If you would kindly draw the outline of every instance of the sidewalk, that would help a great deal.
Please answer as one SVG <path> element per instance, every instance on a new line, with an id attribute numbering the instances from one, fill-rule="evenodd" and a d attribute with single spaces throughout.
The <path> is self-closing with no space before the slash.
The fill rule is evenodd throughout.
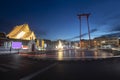
<path id="1" fill-rule="evenodd" d="M 10 54 L 22 52 L 28 52 L 28 50 L 18 49 L 20 50 L 16 49 L 11 49 L 11 50 L 8 48 L 0 48 L 0 55 L 4 54 L 2 55 L 6 54 Z"/>
<path id="2" fill-rule="evenodd" d="M 18 51 L 0 51 L 0 55 L 9 54 L 18 53 Z"/>

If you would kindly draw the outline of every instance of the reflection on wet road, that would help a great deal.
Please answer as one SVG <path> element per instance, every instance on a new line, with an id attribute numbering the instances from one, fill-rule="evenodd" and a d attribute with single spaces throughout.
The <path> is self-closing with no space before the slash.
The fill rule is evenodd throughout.
<path id="1" fill-rule="evenodd" d="M 56 51 L 49 51 L 42 54 L 41 53 L 31 54 L 26 54 L 23 56 L 28 56 L 33 58 L 42 59 L 48 59 L 63 60 L 78 60 L 83 59 L 81 60 L 88 59 L 95 59 L 104 58 L 108 58 L 113 57 L 113 54 L 111 53 L 106 52 L 98 50 L 60 50 Z"/>

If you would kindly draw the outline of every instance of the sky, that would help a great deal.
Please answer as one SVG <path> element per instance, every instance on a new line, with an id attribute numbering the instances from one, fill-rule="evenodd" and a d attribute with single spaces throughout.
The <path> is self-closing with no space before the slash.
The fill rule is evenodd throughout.
<path id="1" fill-rule="evenodd" d="M 89 17 L 89 23 L 91 34 L 91 38 L 108 35 L 115 35 L 120 34 L 120 8 L 120 0 L 1 0 L 0 3 L 0 32 L 5 32 L 7 35 L 16 25 L 20 25 L 26 23 L 30 26 L 31 30 L 35 32 L 35 33 L 38 38 L 54 40 L 60 39 L 71 40 L 79 40 L 80 30 L 80 22 L 77 15 L 80 14 L 84 13 L 88 13 L 92 14 Z M 86 18 L 84 17 L 82 17 L 82 34 L 83 34 L 82 38 L 84 39 L 88 39 L 87 31 L 88 31 L 87 27 Z"/>

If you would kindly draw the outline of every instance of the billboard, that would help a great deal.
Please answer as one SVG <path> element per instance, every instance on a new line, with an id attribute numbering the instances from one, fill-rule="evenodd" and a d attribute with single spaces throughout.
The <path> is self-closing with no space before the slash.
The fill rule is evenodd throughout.
<path id="1" fill-rule="evenodd" d="M 18 49 L 22 48 L 22 42 L 12 42 L 12 48 L 14 49 Z"/>

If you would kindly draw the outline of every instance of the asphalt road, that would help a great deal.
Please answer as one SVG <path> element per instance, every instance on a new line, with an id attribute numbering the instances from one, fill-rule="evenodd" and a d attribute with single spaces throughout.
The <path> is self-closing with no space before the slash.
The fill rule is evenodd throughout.
<path id="1" fill-rule="evenodd" d="M 64 61 L 58 62 L 55 66 L 48 70 L 42 73 L 41 73 L 30 80 L 120 80 L 120 59 L 105 59 L 103 60 L 99 60 L 83 61 Z"/>
<path id="2" fill-rule="evenodd" d="M 25 57 L 22 56 L 18 54 L 9 54 L 7 55 L 1 55 L 0 58 L 0 80 L 19 80 L 26 76 L 27 76 L 38 71 L 39 70 L 41 70 L 48 66 L 52 65 L 53 64 L 55 63 L 52 61 L 38 60 L 32 59 Z"/>
<path id="3" fill-rule="evenodd" d="M 9 54 L 5 55 L 0 55 L 0 80 L 99 80 L 97 79 L 104 80 L 120 80 L 120 58 L 118 57 L 108 58 L 90 59 L 73 59 L 68 60 L 54 59 L 47 59 L 44 54 L 32 56 L 27 54 Z M 41 58 L 36 58 L 36 56 L 38 56 Z M 55 53 L 51 53 L 54 58 L 53 54 Z M 74 56 L 71 52 L 70 54 L 71 54 Z M 48 56 L 50 56 L 49 54 Z M 89 52 L 88 53 L 89 55 Z"/>

